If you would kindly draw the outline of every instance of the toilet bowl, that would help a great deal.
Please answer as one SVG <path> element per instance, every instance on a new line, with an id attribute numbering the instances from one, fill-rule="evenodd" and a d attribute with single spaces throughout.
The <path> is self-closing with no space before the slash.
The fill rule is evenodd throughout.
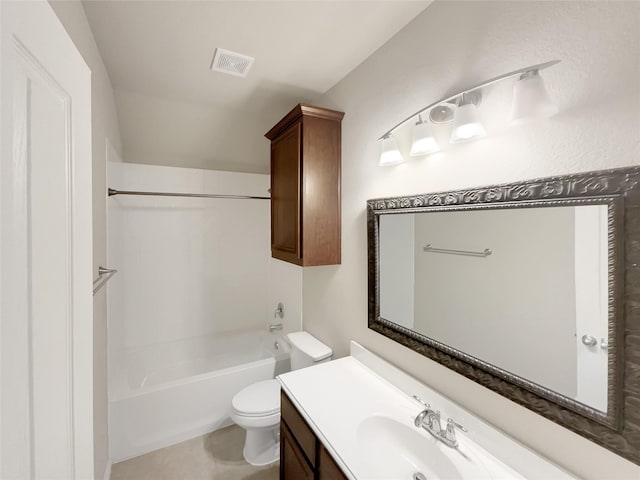
<path id="1" fill-rule="evenodd" d="M 246 461 L 251 464 L 257 466 L 267 465 L 274 462 L 279 457 L 280 388 L 280 384 L 275 378 L 251 384 L 235 395 L 232 401 L 232 412 L 231 417 L 234 422 L 247 431 L 243 454 Z"/>
<path id="2" fill-rule="evenodd" d="M 248 463 L 255 466 L 267 465 L 278 460 L 279 456 L 280 384 L 276 379 L 262 381 L 249 385 L 235 395 L 232 401 L 232 409 L 231 418 L 238 425 L 246 430 L 246 437 L 242 455 Z M 296 332 L 287 335 L 286 339 L 291 349 L 291 369 L 295 370 L 330 360 L 332 353 L 331 349 L 306 332 Z"/>

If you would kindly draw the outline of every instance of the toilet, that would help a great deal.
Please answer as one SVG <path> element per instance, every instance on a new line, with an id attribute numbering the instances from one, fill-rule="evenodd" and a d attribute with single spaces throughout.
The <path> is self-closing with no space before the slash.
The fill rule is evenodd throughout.
<path id="1" fill-rule="evenodd" d="M 250 464 L 256 466 L 268 465 L 279 459 L 280 383 L 275 379 L 270 379 L 251 384 L 239 392 L 233 397 L 231 418 L 238 425 L 246 430 L 246 438 L 243 453 L 245 460 Z M 285 336 L 290 347 L 291 370 L 296 370 L 317 364 L 329 361 L 332 355 L 332 350 L 307 332 L 293 332 Z"/>

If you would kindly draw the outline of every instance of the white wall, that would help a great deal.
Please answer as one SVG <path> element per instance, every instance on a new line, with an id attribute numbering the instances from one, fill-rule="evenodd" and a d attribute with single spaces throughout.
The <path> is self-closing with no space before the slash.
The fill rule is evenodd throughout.
<path id="1" fill-rule="evenodd" d="M 119 273 L 111 282 L 109 293 L 109 352 L 115 357 L 120 349 L 158 344 L 205 335 L 257 328 L 267 329 L 278 301 L 285 303 L 285 322 L 289 331 L 300 329 L 301 293 L 301 271 L 299 267 L 289 269 L 270 260 L 269 242 L 270 228 L 269 202 L 264 200 L 216 199 L 115 196 L 109 199 L 109 260 Z M 119 163 L 109 164 L 109 185 L 115 189 L 167 192 L 208 193 L 268 196 L 269 175 L 249 174 Z"/>
<path id="2" fill-rule="evenodd" d="M 349 339 L 356 340 L 557 463 L 587 479 L 639 478 L 640 468 L 609 451 L 368 329 L 367 324 L 366 199 L 438 191 L 636 164 L 640 158 L 640 89 L 640 4 L 632 2 L 473 2 L 436 2 L 320 99 L 316 103 L 347 112 L 343 121 L 342 174 L 342 265 L 303 269 L 303 312 L 305 329 L 334 348 L 338 356 L 347 355 Z M 379 144 L 376 139 L 394 124 L 432 101 L 513 69 L 557 58 L 563 61 L 543 74 L 561 111 L 555 118 L 522 127 L 507 128 L 502 121 L 509 111 L 488 109 L 492 102 L 488 98 L 480 109 L 489 134 L 485 140 L 457 145 L 438 155 L 415 159 L 391 168 L 378 168 Z"/>
<path id="3" fill-rule="evenodd" d="M 97 277 L 98 266 L 107 266 L 106 235 L 106 164 L 107 150 L 110 149 L 118 155 L 121 151 L 120 135 L 112 86 L 80 1 L 54 1 L 50 0 L 50 4 L 91 70 L 92 76 L 92 158 L 93 192 L 93 270 Z M 107 368 L 107 310 L 105 288 L 94 297 L 94 343 L 93 347 L 94 355 L 94 458 L 96 478 L 103 478 L 109 466 L 108 437 Z"/>

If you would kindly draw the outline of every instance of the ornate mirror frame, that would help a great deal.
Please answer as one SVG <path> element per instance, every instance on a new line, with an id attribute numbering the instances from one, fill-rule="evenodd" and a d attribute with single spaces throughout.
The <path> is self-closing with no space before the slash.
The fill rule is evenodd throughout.
<path id="1" fill-rule="evenodd" d="M 599 171 L 455 191 L 367 200 L 368 259 L 368 324 L 369 328 L 471 379 L 476 382 L 640 465 L 640 166 Z M 573 205 L 606 205 L 608 209 L 609 308 L 608 321 L 608 412 L 597 410 L 421 334 L 380 317 L 379 266 L 379 220 L 382 215 L 409 213 L 539 207 Z"/>

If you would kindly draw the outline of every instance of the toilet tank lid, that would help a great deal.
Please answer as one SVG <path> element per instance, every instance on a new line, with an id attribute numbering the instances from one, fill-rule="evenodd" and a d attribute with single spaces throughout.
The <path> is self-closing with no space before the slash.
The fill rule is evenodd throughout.
<path id="1" fill-rule="evenodd" d="M 332 355 L 332 349 L 318 340 L 307 332 L 302 331 L 300 332 L 294 332 L 287 335 L 288 340 L 297 348 L 316 361 L 324 360 Z"/>

